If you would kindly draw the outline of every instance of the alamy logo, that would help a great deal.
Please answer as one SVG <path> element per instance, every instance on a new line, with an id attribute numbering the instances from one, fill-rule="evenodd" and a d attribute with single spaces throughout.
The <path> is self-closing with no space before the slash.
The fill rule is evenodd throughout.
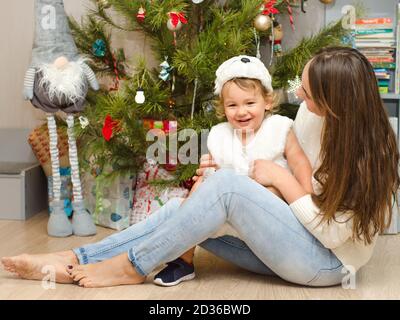
<path id="1" fill-rule="evenodd" d="M 350 29 L 354 30 L 355 29 L 356 19 L 356 10 L 354 6 L 350 5 L 345 5 L 344 7 L 343 5 L 341 12 L 343 16 L 342 21 L 342 25 L 343 29 L 349 30 Z"/>
<path id="2" fill-rule="evenodd" d="M 210 130 L 204 129 L 199 133 L 192 129 L 185 129 L 178 132 L 167 135 L 159 129 L 152 129 L 147 132 L 146 139 L 147 142 L 153 142 L 147 149 L 146 154 L 146 158 L 148 162 L 160 164 L 174 163 L 189 164 L 199 164 L 199 154 L 206 154 L 212 150 L 207 150 L 208 137 Z M 233 136 L 214 137 L 213 145 L 218 144 L 223 152 L 223 158 L 221 154 L 212 154 L 220 167 L 235 168 L 237 173 L 246 175 L 249 173 L 250 165 L 255 159 L 253 154 L 247 154 L 247 148 L 244 148 L 240 140 L 251 141 L 255 136 L 254 130 L 249 130 L 233 129 Z M 181 142 L 181 146 L 178 149 L 178 142 Z M 214 140 L 218 138 L 218 142 Z"/>
<path id="3" fill-rule="evenodd" d="M 56 28 L 56 10 L 54 6 L 50 5 L 46 5 L 41 8 L 41 13 L 44 17 L 41 20 L 41 25 L 44 30 L 55 30 Z"/>
<path id="4" fill-rule="evenodd" d="M 350 290 L 349 289 L 355 290 L 356 288 L 356 270 L 353 266 L 349 265 L 344 265 L 341 271 L 342 274 L 346 274 L 345 275 L 342 280 L 342 288 L 346 290 Z"/>
<path id="5" fill-rule="evenodd" d="M 56 270 L 55 266 L 51 265 L 47 265 L 42 267 L 41 273 L 45 275 L 43 278 L 41 283 L 44 290 L 55 290 L 56 288 Z"/>

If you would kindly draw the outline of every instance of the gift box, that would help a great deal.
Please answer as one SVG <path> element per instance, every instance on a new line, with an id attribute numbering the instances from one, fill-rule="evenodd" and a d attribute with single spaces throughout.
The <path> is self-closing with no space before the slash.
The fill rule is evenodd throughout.
<path id="1" fill-rule="evenodd" d="M 161 120 L 147 119 L 143 119 L 142 122 L 143 126 L 146 130 L 157 129 L 161 130 L 166 134 L 172 133 L 176 133 L 178 124 L 177 121 L 173 120 Z"/>
<path id="2" fill-rule="evenodd" d="M 175 120 L 160 120 L 148 119 L 144 119 L 140 121 L 143 126 L 144 130 L 153 130 L 154 135 L 163 134 L 168 135 L 172 134 L 176 134 L 178 129 L 178 122 Z M 163 166 L 165 170 L 171 171 L 175 171 L 177 166 L 177 158 L 176 160 L 177 155 L 172 155 L 168 153 L 166 155 L 166 162 Z"/>
<path id="3" fill-rule="evenodd" d="M 167 155 L 167 164 L 159 165 L 150 160 L 144 164 L 143 170 L 138 174 L 134 190 L 133 205 L 130 217 L 130 225 L 135 224 L 145 219 L 165 204 L 169 200 L 176 197 L 181 198 L 186 198 L 189 192 L 186 188 L 173 187 L 163 188 L 149 184 L 152 180 L 170 180 L 174 178 L 171 172 L 176 169 L 177 160 L 170 155 Z M 177 133 L 178 125 L 177 121 L 171 120 L 163 120 L 143 119 L 143 127 L 147 130 L 159 130 L 167 135 Z"/>
<path id="4" fill-rule="evenodd" d="M 83 177 L 82 181 L 85 204 L 87 209 L 92 214 L 95 224 L 120 231 L 130 226 L 130 212 L 133 202 L 133 188 L 136 180 L 134 176 L 121 176 L 116 178 L 112 181 L 105 181 L 100 174 L 85 173 Z"/>
<path id="5" fill-rule="evenodd" d="M 143 170 L 137 176 L 136 186 L 134 191 L 133 204 L 130 217 L 130 224 L 133 225 L 143 220 L 160 208 L 169 200 L 176 197 L 181 198 L 186 198 L 189 192 L 187 189 L 178 187 L 161 188 L 150 184 L 151 181 L 156 179 L 169 180 L 173 178 L 171 173 L 156 164 L 147 162 L 144 166 Z"/>

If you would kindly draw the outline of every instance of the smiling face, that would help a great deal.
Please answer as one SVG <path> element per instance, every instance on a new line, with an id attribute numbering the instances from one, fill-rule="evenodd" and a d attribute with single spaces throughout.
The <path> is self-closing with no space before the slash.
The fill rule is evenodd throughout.
<path id="1" fill-rule="evenodd" d="M 323 114 L 319 107 L 316 105 L 312 97 L 311 90 L 310 92 L 309 74 L 309 70 L 311 62 L 310 60 L 306 65 L 303 71 L 302 76 L 302 86 L 299 87 L 296 93 L 296 94 L 301 100 L 305 101 L 308 109 L 315 114 L 319 116 L 323 116 Z"/>
<path id="2" fill-rule="evenodd" d="M 224 109 L 225 116 L 234 129 L 242 130 L 243 133 L 249 132 L 255 134 L 259 129 L 265 117 L 265 112 L 272 109 L 272 101 L 263 96 L 261 84 L 257 85 L 254 80 L 246 80 L 240 79 L 240 81 L 246 83 L 250 82 L 250 85 L 246 85 L 246 89 L 244 86 L 236 84 L 235 81 L 228 81 L 224 86 L 222 90 L 222 102 Z"/>

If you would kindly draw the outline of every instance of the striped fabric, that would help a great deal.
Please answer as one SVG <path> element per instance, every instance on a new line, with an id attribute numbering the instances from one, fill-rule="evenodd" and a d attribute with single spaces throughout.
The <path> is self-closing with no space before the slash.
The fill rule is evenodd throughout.
<path id="1" fill-rule="evenodd" d="M 53 115 L 48 114 L 47 117 L 49 134 L 50 142 L 50 153 L 52 166 L 53 184 L 53 192 L 54 198 L 53 196 L 54 201 L 60 201 L 61 197 L 61 187 L 60 170 L 59 157 L 57 145 L 57 132 L 55 119 Z"/>
<path id="2" fill-rule="evenodd" d="M 74 135 L 74 119 L 73 115 L 68 115 L 67 118 L 68 129 L 67 131 L 68 135 L 69 147 L 69 154 L 71 169 L 71 178 L 73 186 L 73 191 L 74 199 L 75 203 L 83 200 L 81 185 L 79 173 L 79 167 L 77 151 L 76 143 Z"/>
<path id="3" fill-rule="evenodd" d="M 84 63 L 83 66 L 84 72 L 88 80 L 90 85 L 94 90 L 98 90 L 99 86 L 98 82 L 97 81 L 95 74 L 92 70 L 88 65 Z"/>
<path id="4" fill-rule="evenodd" d="M 33 92 L 35 76 L 36 70 L 35 72 L 35 68 L 29 68 L 26 73 L 25 76 L 24 82 L 24 86 L 25 90 L 29 90 L 29 91 Z"/>

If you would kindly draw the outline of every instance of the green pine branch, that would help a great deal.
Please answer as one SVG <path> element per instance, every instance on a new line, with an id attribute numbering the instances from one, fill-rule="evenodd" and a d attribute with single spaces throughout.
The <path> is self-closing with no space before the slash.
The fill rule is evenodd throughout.
<path id="1" fill-rule="evenodd" d="M 286 88 L 288 84 L 288 80 L 294 79 L 297 75 L 300 76 L 305 65 L 320 49 L 329 46 L 343 46 L 342 41 L 343 37 L 348 34 L 348 30 L 343 29 L 341 21 L 331 24 L 324 28 L 317 34 L 308 38 L 304 38 L 296 47 L 286 53 L 278 59 L 272 70 L 273 86 L 275 88 Z"/>
<path id="2" fill-rule="evenodd" d="M 96 19 L 93 15 L 89 15 L 82 21 L 81 26 L 73 17 L 69 17 L 69 24 L 77 46 L 81 53 L 89 57 L 91 66 L 96 73 L 101 76 L 115 76 L 115 65 L 121 78 L 126 77 L 126 60 L 125 55 L 122 49 L 118 49 L 115 53 L 112 48 L 111 31 L 107 30 L 105 22 Z M 105 45 L 104 56 L 100 57 L 95 55 L 93 52 L 93 45 L 96 40 L 103 40 Z"/>

